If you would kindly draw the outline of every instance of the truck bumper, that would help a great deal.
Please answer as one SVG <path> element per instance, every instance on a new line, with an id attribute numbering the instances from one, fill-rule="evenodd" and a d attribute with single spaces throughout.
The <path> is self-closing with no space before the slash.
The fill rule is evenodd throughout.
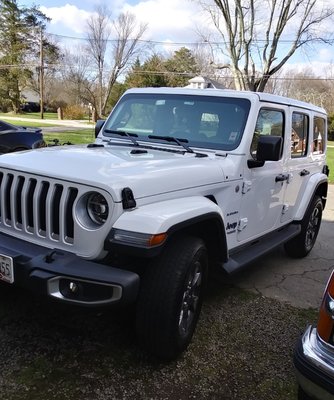
<path id="1" fill-rule="evenodd" d="M 13 281 L 11 284 L 29 289 L 38 294 L 49 296 L 61 301 L 89 306 L 96 306 L 116 304 L 120 305 L 132 303 L 136 300 L 139 288 L 140 277 L 135 273 L 110 266 L 82 259 L 74 254 L 55 249 L 53 250 L 11 237 L 0 233 L 0 255 L 12 258 Z"/>
<path id="2" fill-rule="evenodd" d="M 298 382 L 304 392 L 314 399 L 323 400 L 334 400 L 334 352 L 331 348 L 320 340 L 315 327 L 309 326 L 299 341 L 294 354 L 294 361 L 296 372 Z"/>

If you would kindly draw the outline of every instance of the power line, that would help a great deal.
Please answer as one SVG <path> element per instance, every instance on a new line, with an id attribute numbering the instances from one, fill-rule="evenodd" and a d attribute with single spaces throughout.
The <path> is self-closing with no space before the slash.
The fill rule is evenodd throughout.
<path id="1" fill-rule="evenodd" d="M 283 81 L 319 81 L 330 82 L 334 81 L 334 77 L 325 77 L 285 76 L 279 77 L 264 75 L 259 74 L 255 79 L 259 79 L 268 77 L 274 80 Z M 138 75 L 148 75 L 163 76 L 167 75 L 172 76 L 179 76 L 192 77 L 196 74 L 188 72 L 164 71 L 157 71 L 143 70 L 135 71 L 135 70 L 130 72 L 131 74 Z M 40 68 L 40 64 L 36 62 L 36 63 L 17 64 L 7 65 L 0 65 L 0 69 L 16 69 L 20 68 L 24 69 L 35 69 L 35 70 Z M 77 64 L 49 64 L 43 68 L 46 69 L 50 68 L 54 69 L 63 70 L 68 70 L 68 68 L 74 68 L 78 66 Z M 223 75 L 218 78 L 221 79 L 234 79 L 233 75 Z M 98 69 L 93 67 L 86 68 L 86 72 L 98 71 Z M 105 69 L 104 73 L 110 73 L 112 69 Z M 203 74 L 206 75 L 215 76 L 212 74 Z M 244 79 L 248 76 L 243 75 Z"/>
<path id="2" fill-rule="evenodd" d="M 186 41 L 182 42 L 164 41 L 160 41 L 148 39 L 133 39 L 129 38 L 128 41 L 136 41 L 142 43 L 154 45 L 169 46 L 195 46 L 199 45 L 204 46 L 213 45 L 218 46 L 227 45 L 232 42 L 226 41 L 206 41 L 208 40 L 200 41 Z M 49 36 L 53 36 L 59 38 L 66 39 L 83 41 L 87 42 L 89 38 L 57 34 L 53 33 L 48 33 Z M 279 43 L 293 43 L 296 41 L 292 39 L 280 39 Z M 265 39 L 257 39 L 252 41 L 255 43 L 265 43 L 268 41 Z M 112 43 L 117 43 L 120 39 L 106 39 L 105 42 Z M 334 44 L 334 39 L 326 39 L 326 43 L 331 45 Z M 319 41 L 324 42 L 324 39 L 320 38 L 314 38 L 314 41 Z"/>

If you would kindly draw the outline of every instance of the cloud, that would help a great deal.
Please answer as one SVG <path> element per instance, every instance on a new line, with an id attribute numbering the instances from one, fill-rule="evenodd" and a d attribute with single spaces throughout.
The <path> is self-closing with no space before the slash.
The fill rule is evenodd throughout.
<path id="1" fill-rule="evenodd" d="M 334 52 L 332 47 L 328 47 L 326 48 L 320 48 L 317 53 L 317 57 L 318 61 L 325 62 L 333 62 L 334 58 Z"/>
<path id="2" fill-rule="evenodd" d="M 134 14 L 139 22 L 148 23 L 148 29 L 146 33 L 146 37 L 155 40 L 161 41 L 184 42 L 197 40 L 197 35 L 195 32 L 196 26 L 201 22 L 201 12 L 195 2 L 181 2 L 178 0 L 145 0 L 135 5 L 125 4 L 122 11 L 128 11 Z"/>
<path id="3" fill-rule="evenodd" d="M 54 33 L 63 34 L 63 29 L 66 29 L 66 32 L 71 31 L 77 34 L 83 34 L 85 31 L 86 22 L 89 17 L 91 13 L 82 9 L 80 9 L 73 5 L 67 4 L 61 7 L 48 7 L 41 6 L 40 10 L 51 19 L 51 26 L 55 25 L 56 30 L 54 30 Z"/>
<path id="4" fill-rule="evenodd" d="M 198 40 L 198 36 L 196 32 L 196 27 L 201 24 L 202 18 L 202 14 L 195 2 L 181 2 L 178 0 L 145 0 L 133 5 L 123 0 L 116 0 L 111 10 L 110 8 L 112 18 L 116 19 L 120 12 L 130 12 L 136 16 L 138 23 L 147 24 L 147 30 L 145 34 L 145 39 L 165 42 L 193 42 Z M 82 9 L 75 5 L 68 4 L 58 7 L 49 7 L 41 6 L 40 9 L 44 13 L 51 19 L 50 28 L 51 31 L 60 35 L 74 33 L 82 36 L 85 32 L 86 21 L 93 12 Z"/>

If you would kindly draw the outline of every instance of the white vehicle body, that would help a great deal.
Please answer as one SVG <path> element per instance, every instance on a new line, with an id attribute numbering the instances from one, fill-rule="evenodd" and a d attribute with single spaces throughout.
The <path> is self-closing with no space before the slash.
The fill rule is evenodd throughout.
<path id="1" fill-rule="evenodd" d="M 0 279 L 41 290 L 62 301 L 89 305 L 134 302 L 141 290 L 141 265 L 159 258 L 166 248 L 183 235 L 199 238 L 210 262 L 232 272 L 247 264 L 276 246 L 296 240 L 310 244 L 296 246 L 303 255 L 312 249 L 320 224 L 318 216 L 326 202 L 328 169 L 325 160 L 327 120 L 325 110 L 306 103 L 267 94 L 219 90 L 159 89 L 134 89 L 125 93 L 107 120 L 96 127 L 96 142 L 88 146 L 62 146 L 2 156 L 0 160 L 0 233 L 3 242 L 0 251 L 5 266 Z M 310 218 L 316 220 L 314 232 L 306 227 Z"/>

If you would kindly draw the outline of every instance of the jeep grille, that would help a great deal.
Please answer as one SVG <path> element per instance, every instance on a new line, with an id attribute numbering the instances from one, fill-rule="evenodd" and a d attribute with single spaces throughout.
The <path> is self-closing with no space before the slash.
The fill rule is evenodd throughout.
<path id="1" fill-rule="evenodd" d="M 75 200 L 78 194 L 78 188 L 72 186 L 66 183 L 53 182 L 42 177 L 30 176 L 25 174 L 10 172 L 8 173 L 0 172 L 0 222 L 1 226 L 32 235 L 41 238 L 45 238 L 64 243 L 72 244 L 74 239 L 74 225 L 72 209 Z"/>

